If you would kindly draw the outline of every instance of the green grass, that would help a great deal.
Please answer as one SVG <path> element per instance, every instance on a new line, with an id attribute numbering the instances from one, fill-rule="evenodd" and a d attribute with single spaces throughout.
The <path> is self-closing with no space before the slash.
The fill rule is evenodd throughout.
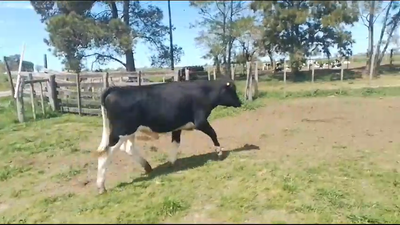
<path id="1" fill-rule="evenodd" d="M 99 117 L 82 117 L 56 114 L 52 117 L 22 124 L 16 123 L 13 103 L 8 99 L 1 99 L 0 106 L 0 154 L 0 223 L 96 223 L 166 223 L 200 221 L 205 223 L 228 222 L 236 223 L 251 222 L 289 223 L 293 222 L 312 223 L 400 223 L 399 206 L 400 208 L 400 176 L 397 170 L 384 170 L 376 161 L 377 157 L 391 158 L 393 155 L 355 149 L 350 146 L 332 146 L 332 155 L 325 160 L 315 161 L 315 156 L 297 153 L 296 156 L 282 156 L 266 157 L 259 153 L 232 152 L 225 161 L 214 161 L 214 153 L 195 156 L 190 153 L 182 152 L 177 169 L 159 168 L 150 177 L 140 176 L 141 170 L 137 169 L 132 172 L 128 170 L 116 172 L 125 174 L 106 195 L 96 196 L 96 190 L 93 182 L 84 187 L 72 182 L 85 180 L 89 169 L 92 180 L 96 173 L 96 160 L 90 156 L 90 150 L 97 147 L 101 131 L 101 121 Z M 252 102 L 246 102 L 241 109 L 232 109 L 219 107 L 210 115 L 211 120 L 235 115 L 262 107 L 272 101 L 282 101 L 286 99 L 324 97 L 334 95 L 338 97 L 380 97 L 400 95 L 400 88 L 370 88 L 352 90 L 348 89 L 311 92 L 310 91 L 288 92 L 284 99 L 282 91 L 273 91 L 261 92 L 259 98 Z M 165 160 L 161 153 L 149 152 L 145 153 L 152 165 L 164 164 Z M 288 130 L 291 136 L 297 135 L 302 130 Z M 267 135 L 260 134 L 260 138 L 269 139 Z M 126 183 L 129 177 L 135 181 Z M 243 84 L 238 83 L 240 91 Z"/>
<path id="2" fill-rule="evenodd" d="M 0 70 L 0 91 L 5 91 L 10 90 L 9 82 L 7 76 L 2 74 Z"/>

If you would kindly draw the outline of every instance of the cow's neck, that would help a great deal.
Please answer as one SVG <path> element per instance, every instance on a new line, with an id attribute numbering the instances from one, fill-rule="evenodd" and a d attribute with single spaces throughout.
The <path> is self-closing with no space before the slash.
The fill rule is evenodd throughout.
<path id="1" fill-rule="evenodd" d="M 205 95 L 209 100 L 210 104 L 211 102 L 210 108 L 211 106 L 210 111 L 211 111 L 219 105 L 218 102 L 219 94 L 220 90 L 217 88 L 213 87 L 209 89 Z"/>

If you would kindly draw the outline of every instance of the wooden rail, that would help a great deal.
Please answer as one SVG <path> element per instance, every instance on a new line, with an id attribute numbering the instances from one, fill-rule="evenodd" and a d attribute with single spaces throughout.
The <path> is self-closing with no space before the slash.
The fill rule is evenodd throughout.
<path id="1" fill-rule="evenodd" d="M 21 78 L 20 91 L 16 100 L 18 115 L 18 120 L 22 122 L 26 121 L 25 114 L 25 106 L 24 102 L 30 102 L 34 120 L 36 120 L 36 111 L 39 106 L 42 110 L 42 114 L 46 116 L 46 108 L 63 113 L 76 113 L 82 115 L 101 115 L 100 106 L 100 95 L 105 88 L 111 86 L 138 86 L 160 84 L 169 81 L 178 81 L 178 75 L 175 71 L 153 72 L 84 72 L 77 74 L 62 72 L 55 72 L 49 71 L 40 73 L 22 72 L 20 74 Z M 15 87 L 15 78 L 18 72 L 10 71 L 10 79 Z M 197 75 L 196 79 L 203 78 L 208 79 L 210 73 L 204 72 Z M 190 80 L 189 71 L 185 70 L 185 80 Z"/>

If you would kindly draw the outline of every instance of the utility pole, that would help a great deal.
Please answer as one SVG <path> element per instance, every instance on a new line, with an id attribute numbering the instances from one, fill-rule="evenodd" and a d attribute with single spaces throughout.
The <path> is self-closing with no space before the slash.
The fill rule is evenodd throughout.
<path id="1" fill-rule="evenodd" d="M 171 70 L 174 70 L 174 60 L 173 47 L 173 43 L 172 26 L 171 9 L 170 4 L 170 0 L 168 0 L 168 5 L 169 21 L 169 26 L 170 42 L 170 56 L 171 66 Z"/>

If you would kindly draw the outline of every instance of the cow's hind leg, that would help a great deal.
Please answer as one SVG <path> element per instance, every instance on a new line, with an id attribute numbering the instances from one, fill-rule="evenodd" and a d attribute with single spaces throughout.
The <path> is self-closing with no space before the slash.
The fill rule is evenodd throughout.
<path id="1" fill-rule="evenodd" d="M 172 164 L 170 165 L 174 165 L 176 160 L 177 160 L 178 149 L 179 149 L 181 138 L 181 130 L 176 130 L 178 131 L 173 131 L 171 134 L 171 141 L 173 145 L 173 146 L 169 153 L 169 162 Z"/>
<path id="2" fill-rule="evenodd" d="M 109 143 L 104 153 L 98 156 L 98 164 L 97 183 L 96 181 L 99 194 L 106 192 L 105 185 L 105 178 L 107 167 L 111 159 L 112 155 L 115 150 L 120 149 L 121 145 L 129 139 L 129 135 L 118 135 L 118 133 L 114 130 L 112 130 L 109 136 Z"/>
<path id="3" fill-rule="evenodd" d="M 139 151 L 135 145 L 135 135 L 131 135 L 127 141 L 125 150 L 127 154 L 131 156 L 135 162 L 139 163 L 144 169 L 146 173 L 147 174 L 151 172 L 152 170 L 152 168 L 148 161 L 142 157 Z"/>
<path id="4" fill-rule="evenodd" d="M 102 138 L 98 148 L 97 152 L 100 153 L 106 150 L 108 143 L 108 141 L 110 133 L 109 123 L 104 106 L 101 106 L 102 118 L 103 125 L 102 134 Z"/>

